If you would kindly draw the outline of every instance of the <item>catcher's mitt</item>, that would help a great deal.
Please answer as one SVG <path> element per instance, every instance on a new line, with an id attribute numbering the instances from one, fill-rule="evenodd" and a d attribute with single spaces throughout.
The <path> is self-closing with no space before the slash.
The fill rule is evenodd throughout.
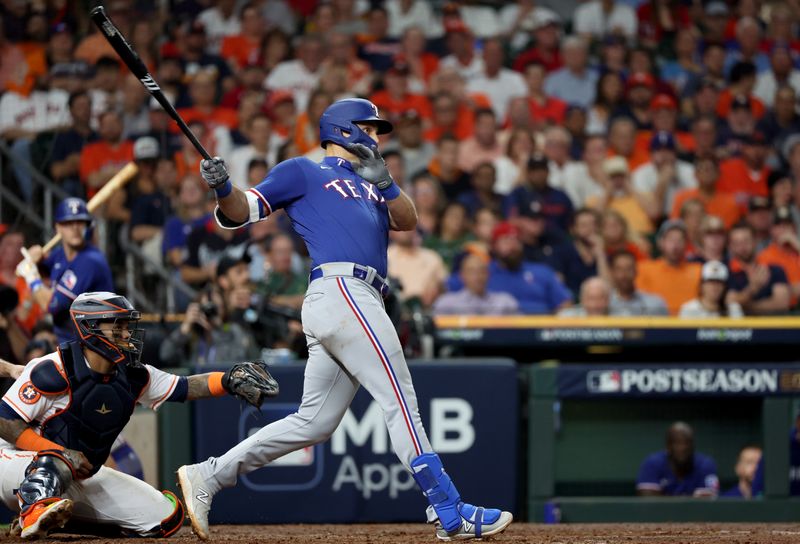
<path id="1" fill-rule="evenodd" d="M 266 364 L 262 361 L 235 363 L 224 375 L 221 383 L 228 393 L 245 401 L 258 409 L 266 398 L 276 396 L 280 390 L 277 382 L 271 375 Z"/>

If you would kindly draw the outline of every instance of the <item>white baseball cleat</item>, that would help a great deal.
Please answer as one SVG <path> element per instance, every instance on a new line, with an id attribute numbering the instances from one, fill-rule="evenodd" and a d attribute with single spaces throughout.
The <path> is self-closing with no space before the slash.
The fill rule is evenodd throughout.
<path id="1" fill-rule="evenodd" d="M 189 517 L 194 534 L 202 540 L 208 540 L 210 536 L 208 517 L 214 493 L 210 489 L 201 476 L 197 465 L 184 465 L 179 468 L 176 474 L 179 486 L 181 490 L 188 517 Z"/>
<path id="2" fill-rule="evenodd" d="M 458 509 L 461 514 L 461 524 L 457 529 L 447 532 L 437 518 L 435 522 L 436 535 L 439 540 L 448 541 L 490 538 L 503 532 L 513 521 L 513 515 L 509 512 L 475 506 L 460 502 Z"/>

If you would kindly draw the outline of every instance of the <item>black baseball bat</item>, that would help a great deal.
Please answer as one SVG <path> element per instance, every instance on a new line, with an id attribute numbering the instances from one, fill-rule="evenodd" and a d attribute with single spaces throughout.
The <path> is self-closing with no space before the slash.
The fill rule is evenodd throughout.
<path id="1" fill-rule="evenodd" d="M 147 90 L 159 103 L 175 122 L 184 134 L 191 142 L 204 159 L 212 158 L 164 94 L 157 83 L 150 74 L 138 55 L 133 49 L 106 14 L 104 7 L 100 5 L 93 8 L 90 13 L 90 17 L 113 48 L 129 69 L 141 82 Z"/>

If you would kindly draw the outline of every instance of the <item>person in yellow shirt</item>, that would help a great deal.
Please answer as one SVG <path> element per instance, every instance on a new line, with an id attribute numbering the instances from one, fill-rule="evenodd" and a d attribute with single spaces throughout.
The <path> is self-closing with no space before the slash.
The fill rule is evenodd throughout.
<path id="1" fill-rule="evenodd" d="M 696 297 L 700 282 L 701 264 L 687 262 L 685 258 L 687 239 L 687 233 L 685 225 L 679 220 L 668 220 L 662 224 L 658 232 L 658 246 L 662 257 L 642 262 L 639 267 L 636 283 L 637 289 L 661 296 L 666 302 L 671 315 L 676 315 L 682 304 Z"/>
<path id="2" fill-rule="evenodd" d="M 602 195 L 595 195 L 587 198 L 586 205 L 602 212 L 608 209 L 613 209 L 624 217 L 632 231 L 642 235 L 648 235 L 654 233 L 654 226 L 650 218 L 657 215 L 656 203 L 650 194 L 637 191 L 632 186 L 628 164 L 626 159 L 620 156 L 613 156 L 605 160 L 603 164 L 604 179 L 602 181 L 604 191 Z"/>

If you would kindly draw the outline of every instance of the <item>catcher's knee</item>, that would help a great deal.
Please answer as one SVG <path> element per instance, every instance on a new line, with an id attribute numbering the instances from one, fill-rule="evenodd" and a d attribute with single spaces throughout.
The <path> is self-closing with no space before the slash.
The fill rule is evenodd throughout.
<path id="1" fill-rule="evenodd" d="M 70 461 L 59 450 L 43 450 L 36 455 L 25 470 L 25 477 L 16 492 L 22 509 L 44 499 L 61 496 L 73 482 L 75 476 L 73 467 Z"/>
<path id="2" fill-rule="evenodd" d="M 183 524 L 185 516 L 184 507 L 180 500 L 170 491 L 166 490 L 161 492 L 167 500 L 172 504 L 173 508 L 172 512 L 155 527 L 139 536 L 143 537 L 154 538 L 168 538 L 177 532 Z"/>

